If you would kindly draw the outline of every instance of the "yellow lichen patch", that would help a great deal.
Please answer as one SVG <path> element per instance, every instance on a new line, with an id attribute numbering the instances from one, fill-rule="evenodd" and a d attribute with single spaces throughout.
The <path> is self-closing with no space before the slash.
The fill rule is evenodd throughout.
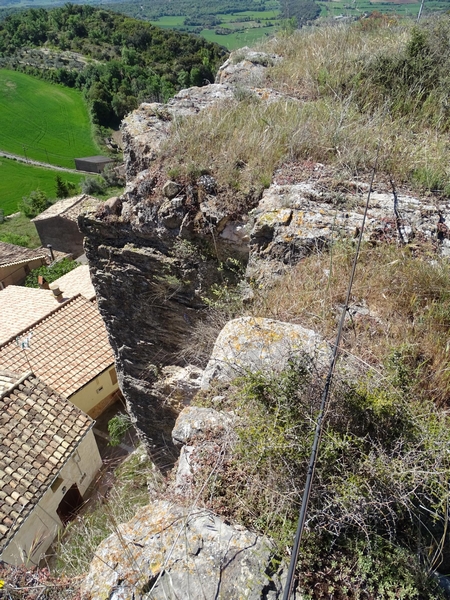
<path id="1" fill-rule="evenodd" d="M 292 225 L 296 226 L 300 226 L 303 224 L 304 218 L 304 212 L 302 211 L 295 211 L 292 220 Z"/>
<path id="2" fill-rule="evenodd" d="M 259 219 L 258 221 L 260 225 L 272 225 L 277 224 L 282 225 L 286 225 L 289 223 L 292 216 L 292 209 L 282 209 L 280 210 L 276 210 L 264 213 Z"/>

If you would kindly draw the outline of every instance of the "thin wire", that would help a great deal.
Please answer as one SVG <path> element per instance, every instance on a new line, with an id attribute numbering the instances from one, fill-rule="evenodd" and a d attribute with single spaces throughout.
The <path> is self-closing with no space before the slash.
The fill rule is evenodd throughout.
<path id="1" fill-rule="evenodd" d="M 309 501 L 322 433 L 323 423 L 328 403 L 329 393 L 338 356 L 340 343 L 344 324 L 349 305 L 352 288 L 361 246 L 373 183 L 377 167 L 380 145 L 378 142 L 377 152 L 366 202 L 359 236 L 355 254 L 345 302 L 341 315 L 340 321 L 329 369 L 322 396 L 319 414 L 316 425 L 315 435 L 311 452 L 303 496 L 299 516 L 296 534 L 292 550 L 291 555 L 286 584 L 284 590 L 283 600 L 289 600 L 292 590 L 294 579 L 294 574 L 299 552 L 300 543 L 305 523 L 307 509 Z"/>

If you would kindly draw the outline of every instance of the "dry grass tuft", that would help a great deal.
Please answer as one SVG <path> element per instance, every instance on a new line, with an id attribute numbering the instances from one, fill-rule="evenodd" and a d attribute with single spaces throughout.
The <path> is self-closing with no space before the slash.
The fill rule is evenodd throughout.
<path id="1" fill-rule="evenodd" d="M 343 349 L 372 365 L 389 364 L 394 353 L 403 362 L 402 369 L 409 369 L 409 378 L 417 386 L 416 393 L 442 403 L 450 402 L 450 379 L 448 365 L 448 343 L 447 332 L 450 325 L 450 266 L 446 260 L 437 258 L 432 248 L 422 248 L 423 255 L 415 256 L 411 247 L 398 247 L 390 245 L 373 246 L 366 244 L 362 250 L 356 273 L 350 308 L 351 318 L 347 320 L 343 341 Z M 269 289 L 256 291 L 256 297 L 252 312 L 256 315 L 302 324 L 322 333 L 328 340 L 333 340 L 340 311 L 345 299 L 354 251 L 353 245 L 336 244 L 330 253 L 318 253 L 305 259 Z"/>
<path id="2" fill-rule="evenodd" d="M 379 147 L 378 170 L 392 177 L 399 183 L 408 183 L 413 187 L 450 193 L 450 149 L 445 131 L 450 123 L 447 106 L 446 64 L 450 62 L 450 47 L 445 46 L 441 58 L 435 40 L 444 40 L 450 29 L 450 21 L 445 19 L 438 27 L 433 21 L 417 31 L 409 21 L 399 25 L 388 20 L 367 31 L 360 25 L 325 26 L 297 32 L 291 36 L 272 41 L 268 49 L 282 55 L 284 60 L 267 70 L 267 85 L 286 94 L 286 98 L 276 101 L 262 101 L 249 91 L 236 90 L 236 99 L 173 123 L 173 135 L 161 153 L 166 169 L 184 179 L 195 179 L 200 173 L 210 173 L 218 180 L 220 196 L 231 210 L 240 212 L 251 207 L 271 181 L 275 168 L 285 161 L 307 159 L 331 164 L 352 175 L 372 167 Z"/>

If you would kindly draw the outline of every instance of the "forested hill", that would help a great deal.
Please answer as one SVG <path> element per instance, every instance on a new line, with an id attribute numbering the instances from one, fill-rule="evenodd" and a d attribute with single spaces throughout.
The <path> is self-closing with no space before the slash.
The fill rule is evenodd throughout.
<path id="1" fill-rule="evenodd" d="M 211 82 L 219 65 L 224 59 L 226 51 L 222 47 L 195 36 L 158 28 L 148 23 L 92 6 L 68 4 L 51 10 L 42 9 L 31 9 L 11 15 L 0 23 L 0 67 L 10 68 L 82 90 L 91 108 L 94 121 L 101 125 L 109 125 L 119 122 L 126 113 L 137 107 L 140 102 L 165 100 L 181 88 Z"/>

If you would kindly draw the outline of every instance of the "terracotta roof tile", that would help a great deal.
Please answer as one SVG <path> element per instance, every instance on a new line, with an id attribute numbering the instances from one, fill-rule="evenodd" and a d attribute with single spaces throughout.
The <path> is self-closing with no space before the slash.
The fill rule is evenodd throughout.
<path id="1" fill-rule="evenodd" d="M 40 500 L 70 456 L 73 450 L 93 425 L 93 421 L 79 409 L 36 378 L 32 373 L 17 382 L 15 386 L 0 396 L 0 428 L 2 435 L 0 446 L 0 553 L 14 536 L 20 526 Z M 64 445 L 58 441 L 57 433 L 63 423 L 68 428 Z M 47 405 L 51 398 L 53 407 L 42 417 L 42 408 Z M 23 410 L 24 405 L 33 407 L 33 421 L 30 420 L 30 410 Z"/>
<path id="2" fill-rule="evenodd" d="M 41 257 L 47 257 L 46 251 L 41 248 L 35 249 L 31 249 L 6 243 L 0 241 L 0 266 L 4 266 L 12 264 L 27 262 L 33 259 Z"/>
<path id="3" fill-rule="evenodd" d="M 96 295 L 91 279 L 88 265 L 82 265 L 73 270 L 54 281 L 51 285 L 51 287 L 59 287 L 65 298 L 72 297 L 78 294 L 81 294 L 89 300 L 95 299 Z"/>
<path id="4" fill-rule="evenodd" d="M 6 341 L 48 314 L 59 306 L 52 291 L 11 285 L 0 292 L 0 313 L 2 317 L 0 321 L 0 344 Z"/>
<path id="5" fill-rule="evenodd" d="M 0 368 L 22 372 L 33 371 L 40 379 L 67 398 L 114 363 L 114 357 L 108 339 L 105 327 L 96 305 L 80 295 L 59 306 L 58 309 L 31 327 L 21 332 L 19 337 L 22 339 L 31 334 L 30 349 L 22 350 L 14 340 L 0 345 Z"/>
<path id="6" fill-rule="evenodd" d="M 87 210 L 98 205 L 100 201 L 97 199 L 85 194 L 61 200 L 52 205 L 46 210 L 33 219 L 32 220 L 33 222 L 55 217 L 60 216 L 76 221 L 78 215 Z"/>

